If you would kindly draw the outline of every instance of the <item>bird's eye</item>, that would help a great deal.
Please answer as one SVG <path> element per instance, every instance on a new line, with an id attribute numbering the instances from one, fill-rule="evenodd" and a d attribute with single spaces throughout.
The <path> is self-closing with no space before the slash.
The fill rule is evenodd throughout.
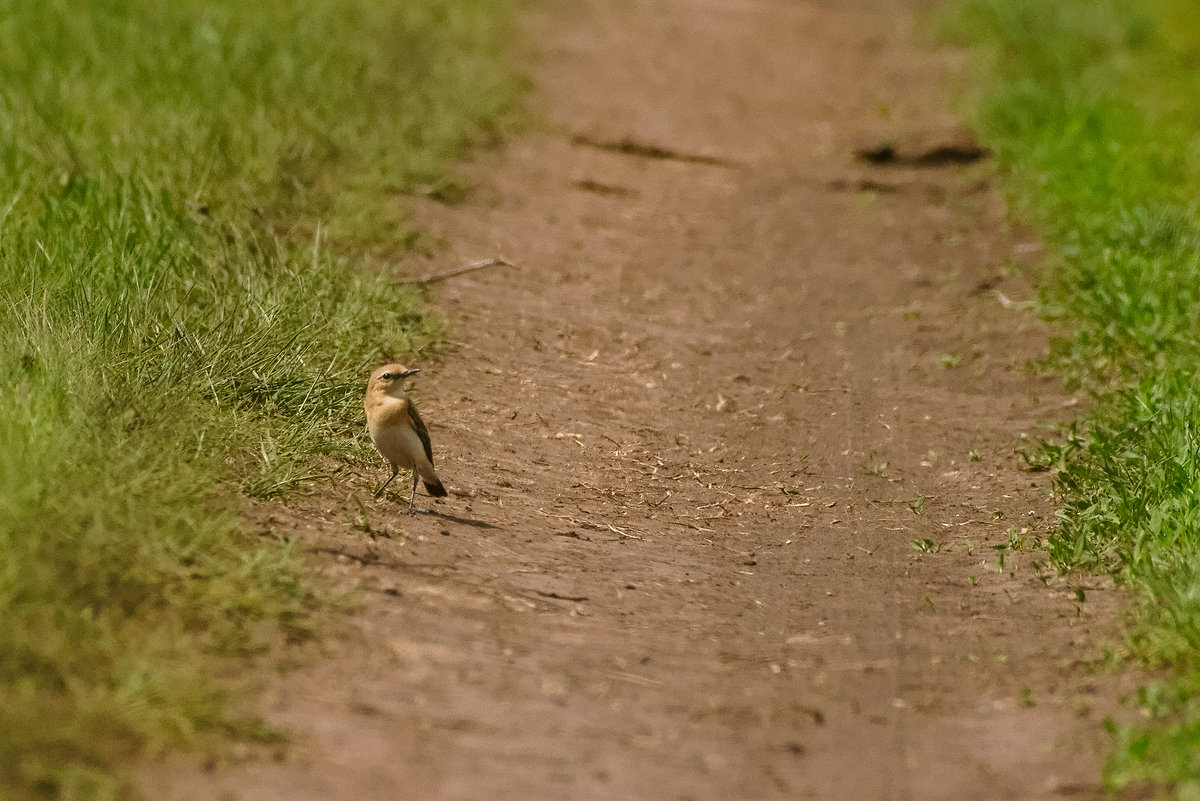
<path id="1" fill-rule="evenodd" d="M 393 376 L 393 374 L 385 372 L 381 376 L 382 379 L 386 380 L 390 380 Z"/>

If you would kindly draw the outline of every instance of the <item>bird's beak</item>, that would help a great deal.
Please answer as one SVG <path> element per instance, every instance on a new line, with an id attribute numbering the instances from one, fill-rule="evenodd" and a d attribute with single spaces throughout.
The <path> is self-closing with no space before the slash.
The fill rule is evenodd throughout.
<path id="1" fill-rule="evenodd" d="M 410 368 L 401 373 L 401 378 L 406 378 L 420 372 L 420 368 Z"/>

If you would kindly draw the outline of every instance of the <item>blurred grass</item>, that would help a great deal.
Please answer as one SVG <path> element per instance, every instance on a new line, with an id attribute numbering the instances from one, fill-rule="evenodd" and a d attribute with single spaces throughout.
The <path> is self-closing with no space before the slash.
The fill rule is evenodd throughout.
<path id="1" fill-rule="evenodd" d="M 1014 214 L 1035 224 L 1054 252 L 1044 272 L 1042 311 L 1068 331 L 1052 345 L 1051 362 L 1071 382 L 1096 394 L 1095 411 L 1075 426 L 1062 445 L 1046 444 L 1045 463 L 1057 465 L 1055 484 L 1061 505 L 1059 524 L 1048 546 L 1058 568 L 1108 571 L 1131 589 L 1137 600 L 1128 633 L 1132 653 L 1154 666 L 1169 666 L 1169 679 L 1143 687 L 1137 698 L 1145 724 L 1112 726 L 1115 746 L 1104 775 L 1111 790 L 1137 788 L 1167 797 L 1200 798 L 1200 379 L 1200 15 L 1193 0 L 965 0 L 949 16 L 951 33 L 979 53 L 973 105 L 978 129 L 1008 175 Z"/>
<path id="2" fill-rule="evenodd" d="M 461 191 L 451 166 L 464 147 L 496 141 L 511 124 L 519 85 L 505 62 L 509 13 L 504 0 L 260 0 L 0 0 L 0 575 L 0 800 L 134 798 L 113 767 L 138 751 L 185 745 L 213 733 L 254 734 L 254 725 L 229 713 L 223 661 L 256 653 L 272 640 L 307 636 L 314 597 L 303 585 L 292 543 L 246 536 L 239 528 L 238 488 L 258 497 L 284 493 L 355 454 L 363 371 L 385 356 L 417 353 L 437 342 L 441 331 L 414 294 L 346 261 L 420 243 L 402 196 L 420 192 L 450 199 Z"/>

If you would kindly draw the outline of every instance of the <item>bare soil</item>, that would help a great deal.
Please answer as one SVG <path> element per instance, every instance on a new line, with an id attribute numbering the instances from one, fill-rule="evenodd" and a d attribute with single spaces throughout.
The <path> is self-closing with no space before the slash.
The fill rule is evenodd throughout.
<path id="1" fill-rule="evenodd" d="M 191 760 L 146 768 L 142 786 L 152 799 L 376 800 L 393 799 L 1095 799 L 1106 740 L 1100 723 L 1125 680 L 1098 668 L 1104 647 L 1114 645 L 1116 592 L 1102 585 L 1041 575 L 1033 553 L 994 550 L 1015 531 L 1046 532 L 1054 517 L 1046 475 L 1023 471 L 1013 448 L 1074 402 L 1027 368 L 1047 337 L 1032 315 L 1000 300 L 1029 296 L 1017 269 L 1039 245 L 1010 226 L 989 165 L 945 108 L 959 55 L 916 45 L 915 3 L 896 0 L 544 0 L 522 12 L 543 126 L 470 167 L 478 188 L 462 206 L 425 205 L 420 214 L 450 254 L 410 265 L 413 275 L 501 253 L 519 266 L 479 270 L 436 285 L 432 294 L 450 319 L 456 346 L 413 381 L 450 499 L 417 498 L 432 514 L 405 515 L 406 491 L 369 500 L 385 470 L 273 512 L 272 529 L 315 545 L 321 570 L 363 590 L 362 608 L 318 657 L 267 683 L 262 714 L 291 734 L 287 747 L 197 766 Z"/>

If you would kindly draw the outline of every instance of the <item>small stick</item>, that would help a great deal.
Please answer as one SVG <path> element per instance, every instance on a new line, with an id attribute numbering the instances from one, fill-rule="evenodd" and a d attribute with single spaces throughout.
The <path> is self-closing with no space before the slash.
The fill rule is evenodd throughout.
<path id="1" fill-rule="evenodd" d="M 610 524 L 607 524 L 608 529 L 626 539 L 640 540 L 644 539 L 642 537 L 630 534 Z"/>
<path id="2" fill-rule="evenodd" d="M 574 602 L 582 602 L 590 600 L 588 596 L 580 595 L 565 595 L 550 591 L 534 590 L 536 595 L 550 599 Z"/>
<path id="3" fill-rule="evenodd" d="M 428 284 L 478 270 L 494 266 L 504 266 L 513 267 L 517 266 L 502 258 L 490 257 L 463 265 L 443 272 L 429 274 L 419 278 L 411 278 L 401 279 L 397 282 L 403 285 L 414 284 Z"/>

